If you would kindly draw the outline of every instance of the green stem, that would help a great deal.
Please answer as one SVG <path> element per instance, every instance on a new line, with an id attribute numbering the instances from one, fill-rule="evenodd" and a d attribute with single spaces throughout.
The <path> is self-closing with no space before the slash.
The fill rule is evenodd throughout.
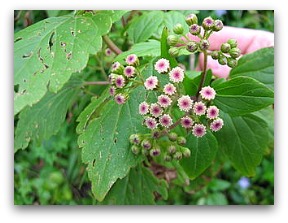
<path id="1" fill-rule="evenodd" d="M 206 77 L 207 73 L 207 58 L 208 56 L 207 51 L 202 52 L 204 53 L 204 68 L 201 75 L 201 78 L 198 89 L 196 96 L 198 102 L 199 98 L 200 92 L 205 82 Z"/>
<path id="2" fill-rule="evenodd" d="M 95 81 L 93 82 L 84 82 L 83 86 L 84 85 L 109 85 L 109 82 L 107 81 Z"/>
<path id="3" fill-rule="evenodd" d="M 121 49 L 119 49 L 117 45 L 106 35 L 105 35 L 101 38 L 103 38 L 103 40 L 107 45 L 114 53 L 118 55 L 122 53 Z"/>

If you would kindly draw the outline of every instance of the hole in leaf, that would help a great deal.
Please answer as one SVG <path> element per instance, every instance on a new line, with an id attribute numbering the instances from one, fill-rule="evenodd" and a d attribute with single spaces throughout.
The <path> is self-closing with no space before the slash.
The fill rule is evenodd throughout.
<path id="1" fill-rule="evenodd" d="M 117 142 L 117 138 L 115 138 L 114 141 L 115 145 Z"/>
<path id="2" fill-rule="evenodd" d="M 75 32 L 73 31 L 71 31 L 71 35 L 74 36 L 75 36 Z"/>
<path id="3" fill-rule="evenodd" d="M 72 52 L 70 52 L 66 54 L 66 59 L 70 60 L 72 57 Z"/>
<path id="4" fill-rule="evenodd" d="M 23 39 L 22 37 L 19 37 L 15 39 L 14 42 L 15 43 Z"/>
<path id="5" fill-rule="evenodd" d="M 92 163 L 93 168 L 95 165 L 95 158 Z"/>
<path id="6" fill-rule="evenodd" d="M 25 58 L 30 58 L 33 54 L 33 52 L 29 52 L 31 53 L 24 54 L 23 53 L 22 58 L 27 59 Z"/>
<path id="7" fill-rule="evenodd" d="M 64 42 L 60 42 L 61 47 L 65 47 L 66 45 L 66 43 Z"/>
<path id="8" fill-rule="evenodd" d="M 49 49 L 51 53 L 51 49 L 54 44 L 53 41 L 53 37 L 55 33 L 56 32 L 52 32 L 52 33 L 49 39 Z"/>

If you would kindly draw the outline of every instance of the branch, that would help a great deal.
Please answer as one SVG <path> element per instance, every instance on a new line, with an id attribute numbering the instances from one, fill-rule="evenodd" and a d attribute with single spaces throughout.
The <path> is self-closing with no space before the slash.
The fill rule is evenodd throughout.
<path id="1" fill-rule="evenodd" d="M 118 46 L 106 35 L 105 35 L 101 38 L 103 38 L 103 40 L 107 45 L 114 53 L 118 55 L 122 53 L 122 50 L 118 48 Z"/>
<path id="2" fill-rule="evenodd" d="M 109 82 L 107 81 L 96 81 L 92 82 L 84 82 L 84 85 L 109 85 Z"/>
<path id="3" fill-rule="evenodd" d="M 200 92 L 204 84 L 206 78 L 207 70 L 207 58 L 208 56 L 206 51 L 202 52 L 204 53 L 204 67 L 203 71 L 201 75 L 201 78 L 198 89 L 196 96 L 198 102 L 199 98 Z"/>

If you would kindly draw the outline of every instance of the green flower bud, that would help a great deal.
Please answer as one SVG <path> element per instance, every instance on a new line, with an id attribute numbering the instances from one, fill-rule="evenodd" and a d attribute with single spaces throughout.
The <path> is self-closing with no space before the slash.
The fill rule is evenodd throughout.
<path id="1" fill-rule="evenodd" d="M 150 153 L 149 151 L 150 156 L 154 156 L 152 157 L 156 156 L 159 156 L 161 153 L 160 147 L 158 146 L 156 146 L 150 150 Z"/>
<path id="2" fill-rule="evenodd" d="M 180 34 L 178 35 L 183 34 L 184 30 L 183 26 L 181 25 L 183 24 L 178 23 L 174 26 L 173 31 L 175 34 Z"/>
<path id="3" fill-rule="evenodd" d="M 175 47 L 171 47 L 168 52 L 169 52 L 169 54 L 173 57 L 177 57 L 178 56 L 180 51 L 179 48 Z"/>
<path id="4" fill-rule="evenodd" d="M 148 150 L 151 149 L 152 145 L 150 141 L 151 140 L 145 139 L 141 142 L 141 147 L 144 149 Z"/>
<path id="5" fill-rule="evenodd" d="M 185 145 L 186 143 L 186 138 L 182 136 L 179 136 L 177 139 L 177 143 L 180 145 Z"/>
<path id="6" fill-rule="evenodd" d="M 198 46 L 197 42 L 193 41 L 189 42 L 188 42 L 186 46 L 186 48 L 188 51 L 193 53 L 197 51 L 198 50 Z"/>
<path id="7" fill-rule="evenodd" d="M 176 141 L 178 136 L 175 132 L 170 132 L 168 135 L 169 139 L 172 141 Z"/>
<path id="8" fill-rule="evenodd" d="M 218 63 L 222 65 L 226 65 L 227 64 L 227 60 L 226 56 L 225 56 L 222 54 L 220 54 L 218 59 Z"/>
<path id="9" fill-rule="evenodd" d="M 140 148 L 138 146 L 134 145 L 132 145 L 131 148 L 132 153 L 136 155 L 139 154 L 140 150 Z"/>
<path id="10" fill-rule="evenodd" d="M 167 149 L 168 153 L 170 154 L 174 154 L 175 153 L 177 149 L 175 145 L 169 145 Z"/>
<path id="11" fill-rule="evenodd" d="M 172 157 L 170 155 L 166 154 L 165 153 L 164 159 L 167 163 L 168 162 L 172 161 Z"/>
<path id="12" fill-rule="evenodd" d="M 237 47 L 238 43 L 237 45 L 237 40 L 233 39 L 229 39 L 227 42 L 229 45 L 230 43 L 231 48 L 233 48 Z"/>
<path id="13" fill-rule="evenodd" d="M 140 137 L 141 136 L 137 134 L 134 134 L 130 135 L 129 139 L 130 143 L 135 145 L 139 145 L 141 140 Z"/>
<path id="14" fill-rule="evenodd" d="M 211 55 L 212 59 L 217 60 L 219 56 L 219 51 L 212 51 Z"/>
<path id="15" fill-rule="evenodd" d="M 211 17 L 207 17 L 203 20 L 202 24 L 202 28 L 203 26 L 204 30 L 211 30 L 214 26 L 214 21 Z"/>
<path id="16" fill-rule="evenodd" d="M 239 57 L 241 54 L 241 50 L 238 48 L 232 48 L 229 52 L 230 56 L 235 59 Z"/>
<path id="17" fill-rule="evenodd" d="M 221 20 L 215 20 L 214 22 L 213 31 L 216 31 L 217 32 L 223 29 L 223 24 Z"/>
<path id="18" fill-rule="evenodd" d="M 158 139 L 161 135 L 160 131 L 158 130 L 154 130 L 153 132 L 152 130 L 151 136 L 156 139 Z"/>
<path id="19" fill-rule="evenodd" d="M 181 147 L 181 151 L 183 155 L 183 156 L 187 158 L 191 156 L 191 152 L 190 149 L 189 149 L 186 147 Z"/>
<path id="20" fill-rule="evenodd" d="M 201 30 L 201 27 L 200 26 L 196 24 L 192 24 L 189 28 L 189 32 L 193 35 L 197 35 L 200 34 Z"/>
<path id="21" fill-rule="evenodd" d="M 167 42 L 169 46 L 174 46 L 178 43 L 179 39 L 180 38 L 175 35 L 169 35 L 167 38 Z"/>
<path id="22" fill-rule="evenodd" d="M 186 18 L 185 20 L 187 24 L 187 25 L 191 26 L 193 24 L 197 24 L 198 23 L 198 19 L 196 15 L 194 14 L 189 14 Z"/>
<path id="23" fill-rule="evenodd" d="M 231 68 L 233 68 L 237 66 L 238 62 L 236 59 L 232 58 L 228 57 L 230 58 L 227 58 L 227 65 Z"/>
<path id="24" fill-rule="evenodd" d="M 182 159 L 182 153 L 179 151 L 177 151 L 173 156 L 174 159 L 178 160 Z"/>
<path id="25" fill-rule="evenodd" d="M 200 41 L 199 48 L 203 51 L 208 50 L 210 45 L 209 41 L 204 39 Z"/>
<path id="26" fill-rule="evenodd" d="M 231 48 L 230 44 L 226 43 L 223 43 L 221 46 L 221 51 L 224 53 L 228 53 L 231 49 Z"/>

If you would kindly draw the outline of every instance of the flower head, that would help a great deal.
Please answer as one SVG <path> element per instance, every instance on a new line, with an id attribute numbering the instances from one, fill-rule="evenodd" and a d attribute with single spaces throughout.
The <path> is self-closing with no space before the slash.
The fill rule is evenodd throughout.
<path id="1" fill-rule="evenodd" d="M 220 118 L 218 118 L 214 120 L 210 125 L 210 129 L 215 132 L 218 131 L 223 127 L 224 123 L 222 119 Z"/>
<path id="2" fill-rule="evenodd" d="M 169 83 L 164 86 L 163 91 L 164 93 L 171 96 L 172 95 L 176 93 L 176 88 L 173 84 Z"/>
<path id="3" fill-rule="evenodd" d="M 116 92 L 116 88 L 113 86 L 112 85 L 109 89 L 109 94 L 112 96 L 114 96 Z"/>
<path id="4" fill-rule="evenodd" d="M 156 62 L 154 66 L 155 70 L 159 73 L 164 73 L 168 72 L 168 71 L 170 68 L 170 64 L 169 60 L 162 58 L 160 59 Z"/>
<path id="5" fill-rule="evenodd" d="M 148 103 L 144 101 L 145 102 L 140 103 L 139 106 L 139 113 L 142 115 L 144 115 L 148 113 L 149 111 L 149 104 Z"/>
<path id="6" fill-rule="evenodd" d="M 192 108 L 193 100 L 189 97 L 191 96 L 186 95 L 181 97 L 178 100 L 178 106 L 181 111 L 185 111 L 187 112 Z"/>
<path id="7" fill-rule="evenodd" d="M 117 74 L 112 73 L 108 76 L 108 80 L 110 84 L 114 84 L 115 80 L 115 79 L 117 76 Z"/>
<path id="8" fill-rule="evenodd" d="M 149 117 L 147 117 L 144 122 L 147 127 L 147 128 L 151 129 L 155 129 L 156 128 L 158 124 L 155 118 Z"/>
<path id="9" fill-rule="evenodd" d="M 135 71 L 135 67 L 131 66 L 126 66 L 124 69 L 124 75 L 129 78 L 134 77 Z"/>
<path id="10" fill-rule="evenodd" d="M 172 82 L 177 83 L 182 82 L 184 78 L 184 71 L 183 69 L 179 67 L 176 67 L 172 69 L 169 73 L 169 78 Z"/>
<path id="11" fill-rule="evenodd" d="M 206 118 L 213 119 L 214 119 L 218 117 L 219 113 L 219 109 L 215 106 L 211 106 L 209 107 L 208 107 L 206 116 L 208 117 Z"/>
<path id="12" fill-rule="evenodd" d="M 205 135 L 206 133 L 206 127 L 202 124 L 195 124 L 193 127 L 192 131 L 193 135 L 197 137 L 201 137 Z"/>
<path id="13" fill-rule="evenodd" d="M 119 88 L 123 88 L 125 85 L 125 78 L 121 75 L 117 75 L 115 78 L 114 82 L 116 87 Z"/>
<path id="14" fill-rule="evenodd" d="M 113 63 L 111 69 L 112 72 L 119 73 L 122 71 L 123 71 L 123 66 L 117 61 Z"/>
<path id="15" fill-rule="evenodd" d="M 205 86 L 207 87 L 203 87 L 200 92 L 201 97 L 204 99 L 209 100 L 213 100 L 215 98 L 216 94 L 215 90 L 209 86 Z"/>
<path id="16" fill-rule="evenodd" d="M 200 101 L 199 102 L 195 102 L 193 106 L 193 111 L 195 114 L 201 116 L 199 115 L 204 115 L 206 111 L 206 107 L 204 103 Z"/>
<path id="17" fill-rule="evenodd" d="M 154 103 L 153 102 L 150 106 L 150 114 L 155 117 L 157 118 L 158 117 L 162 114 L 163 110 L 158 104 Z"/>
<path id="18" fill-rule="evenodd" d="M 249 178 L 245 177 L 241 177 L 238 182 L 238 184 L 242 189 L 246 189 L 250 186 L 250 182 Z"/>
<path id="19" fill-rule="evenodd" d="M 186 117 L 182 117 L 181 120 L 181 126 L 184 128 L 191 128 L 192 127 L 194 122 L 189 116 L 184 116 Z"/>
<path id="20" fill-rule="evenodd" d="M 131 66 L 136 65 L 137 65 L 139 61 L 137 55 L 133 54 L 131 54 L 127 56 L 125 61 L 127 61 L 125 62 L 129 65 L 133 65 Z"/>
<path id="21" fill-rule="evenodd" d="M 214 25 L 214 21 L 211 17 L 207 17 L 203 20 L 202 25 L 205 30 L 207 30 L 212 29 Z"/>
<path id="22" fill-rule="evenodd" d="M 166 108 L 171 105 L 172 101 L 167 95 L 162 95 L 158 96 L 158 103 L 161 107 Z"/>
<path id="23" fill-rule="evenodd" d="M 155 76 L 151 76 L 149 77 L 145 80 L 144 85 L 147 90 L 152 90 L 157 87 L 158 83 L 158 78 Z"/>
<path id="24" fill-rule="evenodd" d="M 189 32 L 193 35 L 197 35 L 200 34 L 201 30 L 201 27 L 200 26 L 196 24 L 192 24 L 189 28 Z"/>
<path id="25" fill-rule="evenodd" d="M 120 94 L 115 95 L 114 99 L 117 104 L 124 104 L 126 100 L 126 98 L 123 94 L 119 93 Z"/>
<path id="26" fill-rule="evenodd" d="M 171 115 L 165 114 L 159 118 L 159 121 L 162 126 L 167 128 L 172 125 L 172 118 L 169 116 Z"/>

